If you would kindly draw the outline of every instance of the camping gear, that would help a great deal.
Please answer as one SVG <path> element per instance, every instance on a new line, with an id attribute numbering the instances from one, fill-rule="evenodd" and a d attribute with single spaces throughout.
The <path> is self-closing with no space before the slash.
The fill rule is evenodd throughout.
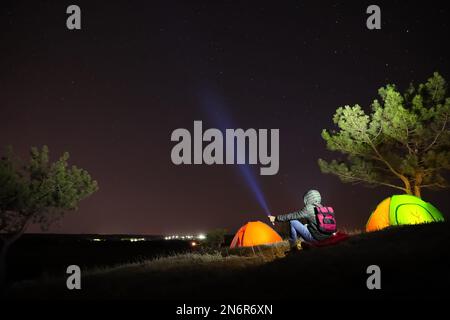
<path id="1" fill-rule="evenodd" d="M 334 245 L 340 242 L 347 240 L 349 237 L 349 235 L 345 233 L 341 232 L 338 231 L 328 238 L 324 240 L 312 242 L 308 242 L 302 241 L 301 243 L 301 247 L 302 249 L 306 249 L 318 247 L 322 247 Z"/>
<path id="2" fill-rule="evenodd" d="M 367 222 L 366 227 L 366 231 L 370 232 L 380 230 L 389 226 L 402 225 L 418 224 L 444 221 L 442 213 L 430 203 L 426 202 L 419 198 L 412 195 L 403 194 L 405 195 L 394 195 L 383 200 L 372 213 Z"/>
<path id="3" fill-rule="evenodd" d="M 315 211 L 317 227 L 318 227 L 319 231 L 326 234 L 332 234 L 336 232 L 337 230 L 336 222 L 333 208 L 331 207 L 320 207 L 316 206 L 314 209 Z"/>
<path id="4" fill-rule="evenodd" d="M 256 221 L 254 222 L 249 222 L 240 228 L 236 233 L 231 243 L 230 248 L 241 247 L 255 246 L 271 244 L 283 241 L 279 234 L 266 224 L 260 221 Z"/>

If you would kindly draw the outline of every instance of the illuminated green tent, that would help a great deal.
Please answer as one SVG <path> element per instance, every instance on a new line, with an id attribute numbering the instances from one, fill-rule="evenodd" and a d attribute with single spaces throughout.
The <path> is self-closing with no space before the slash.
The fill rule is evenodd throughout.
<path id="1" fill-rule="evenodd" d="M 444 221 L 443 216 L 439 210 L 431 204 L 415 196 L 404 194 L 406 195 L 395 195 L 382 201 L 371 215 L 366 225 L 366 231 L 374 231 L 382 229 L 386 227 L 395 225 L 416 224 Z"/>

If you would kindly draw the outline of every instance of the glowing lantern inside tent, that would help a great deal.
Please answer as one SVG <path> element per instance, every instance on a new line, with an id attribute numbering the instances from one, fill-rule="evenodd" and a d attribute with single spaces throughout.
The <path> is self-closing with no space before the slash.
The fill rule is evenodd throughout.
<path id="1" fill-rule="evenodd" d="M 266 224 L 257 220 L 256 222 L 249 222 L 240 228 L 235 235 L 230 246 L 230 248 L 240 247 L 255 246 L 266 244 L 271 244 L 283 241 L 279 234 Z"/>
<path id="2" fill-rule="evenodd" d="M 366 231 L 376 231 L 390 226 L 397 225 L 420 224 L 433 222 L 444 221 L 443 216 L 439 210 L 431 204 L 415 196 L 404 194 L 406 195 L 395 195 L 382 201 L 371 215 L 366 225 Z"/>

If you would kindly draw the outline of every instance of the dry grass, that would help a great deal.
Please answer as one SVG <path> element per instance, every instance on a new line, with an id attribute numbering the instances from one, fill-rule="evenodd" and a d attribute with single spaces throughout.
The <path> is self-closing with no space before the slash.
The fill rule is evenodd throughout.
<path id="1" fill-rule="evenodd" d="M 113 267 L 97 268 L 86 271 L 84 275 L 89 276 L 102 274 L 121 273 L 127 273 L 131 272 L 135 273 L 144 272 L 162 272 L 171 271 L 175 272 L 180 271 L 185 271 L 191 269 L 197 269 L 203 267 L 217 267 L 224 266 L 234 268 L 241 268 L 250 265 L 254 265 L 264 263 L 264 260 L 259 254 L 252 257 L 245 257 L 234 255 L 224 257 L 220 253 L 210 254 L 188 253 L 186 254 L 179 254 L 171 256 L 163 257 L 115 266 Z"/>
<path id="2" fill-rule="evenodd" d="M 200 270 L 209 271 L 215 270 L 220 271 L 225 269 L 229 271 L 237 270 L 252 266 L 257 266 L 267 262 L 267 258 L 260 254 L 249 256 L 242 256 L 234 255 L 224 256 L 219 252 L 212 254 L 203 254 L 197 253 L 177 254 L 170 256 L 159 257 L 154 259 L 133 262 L 112 266 L 96 267 L 89 269 L 82 270 L 83 279 L 92 279 L 114 277 L 119 277 L 138 276 L 142 274 L 151 275 L 166 273 L 187 273 Z M 43 275 L 40 279 L 23 281 L 15 284 L 13 289 L 26 289 L 27 287 L 44 286 L 52 286 L 64 282 L 60 276 L 48 275 Z"/>
<path id="3" fill-rule="evenodd" d="M 224 257 L 231 255 L 235 255 L 247 257 L 260 257 L 267 262 L 272 261 L 276 259 L 285 257 L 285 253 L 289 250 L 290 246 L 288 241 L 284 241 L 269 245 L 263 245 L 247 247 L 232 248 L 232 249 L 228 248 L 224 248 L 221 252 Z"/>

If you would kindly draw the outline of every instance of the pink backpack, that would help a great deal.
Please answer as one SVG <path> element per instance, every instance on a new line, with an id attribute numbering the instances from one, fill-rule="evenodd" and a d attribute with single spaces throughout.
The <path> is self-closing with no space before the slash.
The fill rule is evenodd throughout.
<path id="1" fill-rule="evenodd" d="M 327 234 L 331 234 L 337 232 L 337 228 L 334 211 L 332 207 L 315 207 L 315 213 L 317 226 L 319 231 Z"/>

